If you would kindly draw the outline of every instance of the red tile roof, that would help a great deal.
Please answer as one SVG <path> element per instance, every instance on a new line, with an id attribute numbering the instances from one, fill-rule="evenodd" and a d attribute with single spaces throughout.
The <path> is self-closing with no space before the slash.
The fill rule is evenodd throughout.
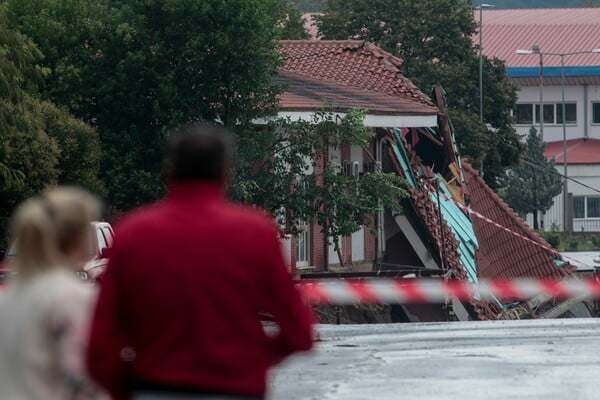
<path id="1" fill-rule="evenodd" d="M 355 100 L 353 107 L 361 107 L 365 104 L 372 113 L 399 114 L 415 113 L 422 114 L 437 114 L 438 110 L 427 96 L 423 93 L 407 78 L 401 74 L 402 60 L 371 44 L 356 40 L 334 41 L 280 41 L 280 48 L 284 64 L 280 69 L 280 81 L 290 84 L 289 90 L 281 97 L 281 109 L 290 109 L 315 108 L 321 99 L 319 108 L 323 107 L 324 101 L 346 107 Z"/>
<path id="2" fill-rule="evenodd" d="M 323 108 L 324 102 L 327 102 L 332 111 L 342 112 L 354 108 L 366 109 L 370 114 L 389 115 L 397 115 L 408 114 L 412 115 L 427 114 L 434 114 L 438 111 L 430 107 L 423 107 L 423 104 L 401 97 L 339 84 L 338 82 L 322 78 L 315 78 L 291 72 L 281 71 L 275 82 L 286 86 L 286 92 L 279 96 L 280 103 L 283 109 L 290 111 L 310 111 Z"/>
<path id="3" fill-rule="evenodd" d="M 567 164 L 600 164 L 600 139 L 584 139 L 580 138 L 567 140 Z M 555 164 L 563 165 L 563 141 L 555 141 L 551 142 L 546 142 L 545 157 L 550 158 L 555 157 Z"/>
<path id="4" fill-rule="evenodd" d="M 557 8 L 553 9 L 483 9 L 483 52 L 489 57 L 497 57 L 505 61 L 507 67 L 535 67 L 539 65 L 539 56 L 530 56 L 516 55 L 516 49 L 531 49 L 533 45 L 539 45 L 543 52 L 565 52 L 588 51 L 600 47 L 600 8 Z M 582 54 L 565 57 L 565 66 L 595 66 L 600 65 L 600 54 Z M 560 66 L 560 58 L 556 56 L 546 56 L 544 60 L 544 66 Z M 479 38 L 478 34 L 473 37 L 474 44 L 479 45 Z M 474 14 L 476 22 L 480 20 L 478 9 Z"/>
<path id="5" fill-rule="evenodd" d="M 572 268 L 568 263 L 559 268 L 555 263 L 555 255 L 549 250 L 511 234 L 496 226 L 477 217 L 472 217 L 473 225 L 479 244 L 479 248 L 476 255 L 479 274 L 481 278 L 513 279 L 523 277 L 546 278 L 561 278 L 571 273 Z M 546 247 L 551 247 L 511 209 L 483 180 L 476 171 L 466 161 L 462 166 L 470 196 L 472 210 L 481 214 L 495 222 Z"/>

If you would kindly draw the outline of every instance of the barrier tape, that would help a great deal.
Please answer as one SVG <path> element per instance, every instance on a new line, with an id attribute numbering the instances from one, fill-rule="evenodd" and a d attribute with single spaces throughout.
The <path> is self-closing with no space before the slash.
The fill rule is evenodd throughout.
<path id="1" fill-rule="evenodd" d="M 468 301 L 478 295 L 484 301 L 493 301 L 497 298 L 508 299 L 512 301 L 525 301 L 539 295 L 544 295 L 550 298 L 565 299 L 574 297 L 600 299 L 600 279 L 593 277 L 583 279 L 547 280 L 524 279 L 508 281 L 497 280 L 493 281 L 487 281 L 483 280 L 476 284 L 455 280 L 431 279 L 388 279 L 384 278 L 368 279 L 354 279 L 310 280 L 297 282 L 296 286 L 305 300 L 312 304 L 334 304 L 339 305 L 362 304 L 397 304 L 420 303 L 443 303 L 450 298 L 455 298 L 459 300 Z"/>
<path id="2" fill-rule="evenodd" d="M 468 207 L 443 193 L 438 193 L 447 201 L 451 202 L 458 206 L 461 210 L 482 220 L 487 223 L 491 224 L 500 229 L 510 234 L 537 246 L 552 253 L 561 259 L 565 259 L 572 263 L 583 265 L 589 268 L 595 268 L 592 266 L 579 260 L 561 254 L 558 250 L 539 242 L 512 230 L 492 220 L 484 215 L 477 212 Z M 431 189 L 435 191 L 435 187 Z"/>

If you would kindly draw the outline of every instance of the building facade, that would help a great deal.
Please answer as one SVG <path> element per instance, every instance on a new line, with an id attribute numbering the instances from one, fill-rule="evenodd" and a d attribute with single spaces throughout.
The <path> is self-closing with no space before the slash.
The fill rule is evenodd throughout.
<path id="1" fill-rule="evenodd" d="M 592 52 L 600 48 L 600 8 L 575 8 L 570 9 L 542 9 L 484 10 L 482 15 L 483 53 L 490 58 L 497 57 L 505 62 L 509 77 L 519 87 L 517 105 L 513 113 L 516 131 L 525 138 L 532 126 L 536 128 L 546 143 L 546 157 L 555 157 L 557 174 L 565 175 L 563 149 L 567 147 L 567 208 L 563 202 L 564 194 L 555 197 L 553 206 L 539 217 L 545 230 L 590 231 L 600 232 L 600 155 L 598 141 L 600 137 L 600 52 Z M 527 219 L 531 224 L 533 219 L 530 214 Z M 564 118 L 563 113 L 563 87 L 564 91 Z M 478 34 L 473 41 L 479 43 Z"/>
<path id="2" fill-rule="evenodd" d="M 427 96 L 402 74 L 402 61 L 372 44 L 355 40 L 335 41 L 319 40 L 297 41 L 280 41 L 280 49 L 284 63 L 276 79 L 286 89 L 279 99 L 280 105 L 278 117 L 309 121 L 313 120 L 313 115 L 327 108 L 335 115 L 344 116 L 350 110 L 356 108 L 366 110 L 364 125 L 374 130 L 397 127 L 432 127 L 437 125 L 438 109 Z M 322 270 L 341 263 L 331 238 L 325 238 L 319 225 L 307 221 L 300 235 L 290 236 L 282 242 L 292 271 L 307 269 Z M 373 222 L 348 237 L 339 238 L 342 258 L 345 264 L 365 264 L 370 269 L 377 258 L 383 253 L 385 244 L 380 238 L 384 237 L 382 214 L 373 216 Z M 351 146 L 329 149 L 327 163 L 339 165 L 341 172 L 359 177 L 381 160 L 381 135 L 377 134 L 367 147 Z M 314 167 L 317 173 L 323 171 L 324 161 L 315 154 Z"/>

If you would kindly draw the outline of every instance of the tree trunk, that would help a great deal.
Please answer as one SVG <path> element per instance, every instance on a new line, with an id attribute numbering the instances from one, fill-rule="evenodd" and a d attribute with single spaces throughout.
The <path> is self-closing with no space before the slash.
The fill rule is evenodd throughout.
<path id="1" fill-rule="evenodd" d="M 538 217 L 538 210 L 534 210 L 533 215 L 533 227 L 535 231 L 539 230 Z"/>
<path id="2" fill-rule="evenodd" d="M 328 218 L 325 218 L 325 222 L 323 228 L 323 232 L 325 237 L 324 244 L 324 270 L 327 271 L 329 270 L 329 239 L 328 241 L 329 233 L 329 223 Z M 326 135 L 324 139 L 325 143 L 322 156 L 323 158 L 323 171 L 326 172 L 329 165 L 329 150 L 328 139 Z M 325 188 L 327 184 L 326 173 L 323 173 L 323 181 L 322 183 Z M 323 211 L 329 212 L 329 210 L 325 210 Z"/>
<path id="3" fill-rule="evenodd" d="M 341 249 L 339 245 L 339 239 L 337 239 L 336 242 L 336 250 L 338 257 L 338 258 L 340 262 L 340 267 L 344 267 L 343 255 Z"/>

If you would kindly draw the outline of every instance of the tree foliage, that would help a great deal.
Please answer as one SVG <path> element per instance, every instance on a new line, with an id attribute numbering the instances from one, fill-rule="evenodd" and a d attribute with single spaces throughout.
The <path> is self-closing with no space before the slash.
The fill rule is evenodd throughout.
<path id="1" fill-rule="evenodd" d="M 310 35 L 305 25 L 305 20 L 297 8 L 291 3 L 284 3 L 280 9 L 280 15 L 278 19 L 277 29 L 278 31 L 277 38 L 283 40 L 306 40 L 310 39 Z"/>
<path id="2" fill-rule="evenodd" d="M 364 226 L 368 226 L 374 215 L 382 207 L 387 207 L 399 212 L 401 208 L 398 200 L 407 195 L 404 181 L 396 175 L 377 171 L 366 173 L 359 177 L 343 175 L 339 164 L 329 163 L 327 153 L 332 149 L 340 149 L 346 146 L 367 146 L 374 133 L 363 125 L 364 113 L 357 110 L 351 111 L 343 118 L 337 120 L 333 113 L 326 110 L 314 114 L 311 121 L 279 120 L 267 127 L 253 129 L 238 139 L 239 171 L 233 189 L 235 197 L 243 201 L 260 205 L 277 217 L 288 233 L 296 234 L 298 227 L 310 220 L 320 226 L 324 235 L 333 244 L 343 265 L 339 238 L 350 235 Z"/>
<path id="3" fill-rule="evenodd" d="M 102 175 L 107 187 L 109 202 L 115 209 L 124 209 L 158 198 L 163 190 L 159 171 L 165 134 L 172 127 L 197 120 L 219 120 L 230 127 L 245 126 L 254 118 L 268 114 L 274 110 L 278 88 L 271 83 L 279 62 L 275 39 L 297 37 L 303 33 L 299 14 L 283 0 L 129 0 L 34 0 L 28 1 L 10 0 L 10 8 L 23 30 L 37 42 L 53 72 L 46 85 L 45 95 L 97 128 L 103 146 Z"/>
<path id="4" fill-rule="evenodd" d="M 7 0 L 10 12 L 23 31 L 37 41 L 52 72 L 46 79 L 42 94 L 61 108 L 42 102 L 42 129 L 59 131 L 48 138 L 62 148 L 71 150 L 72 157 L 63 157 L 55 166 L 56 179 L 85 181 L 89 186 L 102 186 L 85 172 L 97 167 L 98 143 L 75 144 L 74 138 L 99 136 L 102 147 L 101 169 L 111 207 L 122 210 L 156 198 L 163 192 L 159 171 L 165 134 L 171 127 L 199 120 L 218 120 L 236 132 L 238 169 L 232 191 L 236 199 L 263 207 L 283 220 L 288 231 L 294 233 L 299 221 L 313 221 L 321 224 L 327 237 L 337 238 L 358 230 L 383 205 L 398 209 L 397 196 L 403 195 L 401 178 L 376 172 L 357 179 L 341 175 L 338 167 L 327 164 L 316 170 L 312 162 L 330 148 L 366 144 L 371 135 L 362 124 L 363 114 L 355 111 L 339 122 L 328 112 L 318 113 L 313 121 L 282 121 L 263 127 L 252 126 L 252 120 L 274 114 L 280 89 L 272 82 L 280 62 L 276 39 L 307 37 L 300 14 L 283 0 L 97 0 L 33 0 L 29 1 Z M 76 176 L 72 174 L 74 164 L 83 151 L 91 154 L 89 161 Z M 67 111 L 93 125 L 95 131 L 68 118 Z"/>
<path id="5" fill-rule="evenodd" d="M 40 105 L 27 91 L 28 87 L 39 78 L 44 71 L 37 64 L 42 55 L 32 41 L 11 27 L 5 13 L 4 7 L 0 4 L 0 229 L 0 238 L 4 237 L 7 221 L 13 207 L 26 196 L 33 194 L 49 183 L 56 181 L 57 174 L 56 167 L 58 151 L 56 143 L 48 137 L 43 129 L 43 120 L 40 110 Z"/>
<path id="6" fill-rule="evenodd" d="M 507 167 L 517 162 L 522 148 L 518 136 L 512 127 L 510 111 L 516 102 L 516 88 L 508 80 L 501 60 L 484 58 L 484 123 L 488 124 L 489 128 L 479 122 L 479 61 L 477 52 L 472 43 L 471 38 L 477 28 L 471 5 L 467 2 L 460 0 L 393 1 L 377 0 L 366 2 L 348 2 L 341 0 L 329 0 L 324 15 L 317 17 L 320 31 L 326 39 L 360 38 L 375 43 L 403 60 L 404 74 L 422 88 L 428 88 L 437 83 L 441 84 L 447 92 L 451 117 L 456 128 L 457 138 L 463 155 L 468 157 L 477 166 L 483 165 L 485 180 L 494 188 L 497 183 L 497 179 Z"/>
<path id="7" fill-rule="evenodd" d="M 64 110 L 47 101 L 39 100 L 38 85 L 50 71 L 41 65 L 42 55 L 35 43 L 25 35 L 18 31 L 7 17 L 4 6 L 0 5 L 0 241 L 4 238 L 6 223 L 14 207 L 25 198 L 36 194 L 47 186 L 57 183 L 83 184 L 94 190 L 102 189 L 98 177 L 99 142 L 94 130 Z"/>
<path id="8" fill-rule="evenodd" d="M 42 101 L 40 110 L 43 117 L 45 133 L 57 143 L 60 153 L 58 160 L 58 182 L 62 184 L 82 186 L 99 195 L 103 195 L 105 191 L 103 182 L 99 178 L 98 174 L 100 166 L 101 150 L 99 138 L 97 131 L 89 125 L 74 117 L 63 107 L 59 107 L 48 101 Z"/>
<path id="9" fill-rule="evenodd" d="M 290 0 L 290 2 L 302 12 L 319 12 L 323 11 L 326 6 L 327 0 Z"/>
<path id="10" fill-rule="evenodd" d="M 538 218 L 538 212 L 545 212 L 552 206 L 554 197 L 562 192 L 562 179 L 556 171 L 554 159 L 548 160 L 545 156 L 545 144 L 533 126 L 529 132 L 526 142 L 526 148 L 523 158 L 523 162 L 509 170 L 505 178 L 507 187 L 503 190 L 505 200 L 514 210 L 523 215 L 532 213 L 534 220 L 534 229 L 539 229 Z"/>

